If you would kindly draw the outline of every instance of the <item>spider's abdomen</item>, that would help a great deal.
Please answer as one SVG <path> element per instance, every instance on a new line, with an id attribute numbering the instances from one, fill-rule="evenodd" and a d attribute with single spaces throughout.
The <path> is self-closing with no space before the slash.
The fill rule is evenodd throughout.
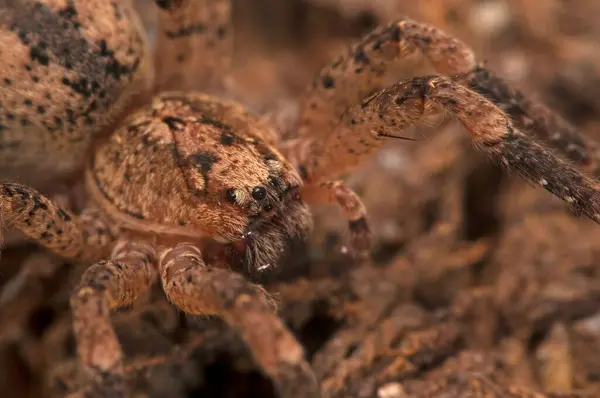
<path id="1" fill-rule="evenodd" d="M 20 181 L 45 190 L 62 177 L 67 177 L 80 168 L 95 137 L 107 129 L 120 116 L 136 94 L 149 89 L 152 78 L 151 59 L 144 32 L 136 14 L 129 3 L 116 0 L 31 1 L 18 0 L 14 1 L 0 1 L 0 110 L 0 174 L 7 179 Z"/>

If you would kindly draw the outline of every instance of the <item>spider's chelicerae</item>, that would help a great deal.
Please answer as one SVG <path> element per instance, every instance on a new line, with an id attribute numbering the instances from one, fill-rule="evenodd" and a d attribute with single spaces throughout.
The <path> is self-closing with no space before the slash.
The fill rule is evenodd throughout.
<path id="1" fill-rule="evenodd" d="M 600 222 L 600 193 L 597 182 L 576 169 L 594 166 L 593 146 L 547 109 L 511 91 L 477 62 L 468 46 L 430 26 L 404 18 L 374 30 L 323 70 L 300 99 L 300 111 L 293 137 L 284 141 L 266 119 L 250 113 L 240 104 L 201 92 L 217 92 L 226 74 L 232 40 L 229 0 L 155 0 L 160 12 L 154 63 L 137 17 L 128 1 L 106 0 L 0 1 L 2 35 L 0 70 L 0 170 L 6 182 L 0 184 L 0 219 L 62 257 L 91 263 L 71 297 L 78 356 L 86 379 L 85 396 L 120 396 L 125 394 L 123 355 L 109 320 L 109 310 L 133 303 L 159 279 L 171 303 L 189 314 L 219 315 L 240 332 L 260 366 L 285 396 L 319 396 L 319 388 L 299 345 L 276 315 L 266 291 L 229 269 L 241 266 L 250 271 L 276 265 L 285 266 L 285 256 L 292 242 L 305 240 L 312 228 L 308 203 L 338 203 L 348 221 L 352 247 L 357 253 L 368 249 L 369 230 L 361 200 L 338 179 L 390 140 L 434 113 L 449 112 L 459 120 L 476 145 L 500 164 L 567 201 L 575 211 Z M 404 80 L 386 88 L 380 86 L 385 69 L 413 54 L 427 59 L 440 74 Z M 52 187 L 69 180 L 85 167 L 86 208 L 77 214 L 52 199 Z M 148 92 L 150 86 L 155 95 L 131 113 L 133 97 Z M 536 136 L 550 142 L 553 152 L 535 141 Z"/>

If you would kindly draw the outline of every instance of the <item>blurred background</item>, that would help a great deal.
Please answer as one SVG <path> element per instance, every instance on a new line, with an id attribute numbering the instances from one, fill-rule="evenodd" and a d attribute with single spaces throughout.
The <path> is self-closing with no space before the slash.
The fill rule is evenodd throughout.
<path id="1" fill-rule="evenodd" d="M 564 204 L 547 193 L 503 172 L 474 149 L 462 128 L 452 121 L 420 130 L 418 142 L 392 142 L 346 179 L 363 198 L 368 209 L 375 245 L 369 259 L 360 262 L 343 253 L 347 225 L 334 207 L 314 208 L 316 227 L 308 256 L 263 280 L 281 303 L 281 315 L 303 344 L 323 387 L 333 397 L 459 397 L 470 396 L 515 397 L 600 397 L 600 247 L 599 226 L 571 214 Z M 542 101 L 592 139 L 600 140 L 600 3 L 596 0 L 234 0 L 236 52 L 229 84 L 233 96 L 257 112 L 270 112 L 283 130 L 297 114 L 296 100 L 321 69 L 351 43 L 378 26 L 403 16 L 434 25 L 467 43 L 486 66 L 529 97 Z M 128 367 L 136 397 L 273 397 L 269 382 L 258 373 L 242 343 L 218 320 L 195 319 L 175 311 L 157 290 L 150 298 L 113 317 L 128 357 Z M 82 267 L 63 267 L 41 275 L 0 312 L 0 390 L 5 397 L 59 397 L 76 387 L 78 382 L 67 302 L 69 289 L 81 273 Z M 6 253 L 13 261 L 2 261 L 2 282 L 16 273 L 31 246 Z M 431 66 L 415 61 L 400 67 L 393 80 L 433 73 Z M 151 38 L 155 27 L 155 9 L 152 0 L 135 0 Z"/>

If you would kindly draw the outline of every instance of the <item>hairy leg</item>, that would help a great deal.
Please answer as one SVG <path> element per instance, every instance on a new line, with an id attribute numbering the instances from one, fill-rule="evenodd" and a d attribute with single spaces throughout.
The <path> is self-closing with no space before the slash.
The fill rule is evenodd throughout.
<path id="1" fill-rule="evenodd" d="M 471 49 L 464 43 L 432 26 L 406 18 L 402 18 L 392 23 L 378 27 L 346 51 L 332 63 L 321 70 L 319 75 L 301 98 L 300 112 L 298 129 L 301 137 L 320 135 L 332 130 L 343 113 L 351 106 L 358 104 L 368 95 L 384 87 L 383 76 L 387 70 L 413 56 L 420 56 L 428 60 L 439 73 L 449 75 L 469 72 L 476 64 L 475 57 Z"/>
<path id="2" fill-rule="evenodd" d="M 14 227 L 21 231 L 29 238 L 37 242 L 56 254 L 64 258 L 88 261 L 96 261 L 104 255 L 114 240 L 115 232 L 110 230 L 102 220 L 100 214 L 92 209 L 85 210 L 78 217 L 33 189 L 17 183 L 0 183 L 0 227 Z"/>
<path id="3" fill-rule="evenodd" d="M 156 76 L 155 91 L 176 90 L 219 90 L 223 88 L 223 79 L 229 68 L 232 47 L 233 31 L 230 19 L 231 9 L 231 0 L 154 0 L 159 9 L 159 20 L 155 53 Z"/>
<path id="4" fill-rule="evenodd" d="M 110 310 L 134 303 L 142 295 L 147 291 L 157 276 L 155 265 L 156 257 L 152 247 L 142 243 L 119 242 L 115 247 L 110 261 L 102 261 L 87 269 L 71 297 L 71 306 L 73 311 L 75 336 L 78 356 L 84 372 L 85 384 L 83 391 L 86 397 L 126 397 L 123 361 L 123 354 L 110 320 Z"/>
<path id="5" fill-rule="evenodd" d="M 204 263 L 199 249 L 189 244 L 182 244 L 161 253 L 159 266 L 163 287 L 168 298 L 179 308 L 187 313 L 201 315 L 218 315 L 239 332 L 251 351 L 258 364 L 273 381 L 283 397 L 320 397 L 318 384 L 305 358 L 303 349 L 275 313 L 274 308 L 265 291 L 259 286 L 249 283 L 240 275 L 227 270 L 211 268 Z"/>
<path id="6" fill-rule="evenodd" d="M 600 149 L 598 145 L 583 135 L 572 125 L 546 106 L 530 98 L 525 97 L 521 92 L 511 89 L 505 81 L 482 66 L 478 66 L 465 74 L 459 75 L 456 80 L 466 85 L 499 105 L 526 133 L 534 135 L 537 139 L 542 140 L 569 160 L 575 163 L 578 167 L 600 177 Z"/>
<path id="7" fill-rule="evenodd" d="M 2 236 L 2 247 L 14 247 L 28 243 L 29 239 L 19 230 L 12 229 L 5 232 Z M 59 193 L 48 196 L 51 201 L 64 208 L 72 209 L 76 208 L 76 204 L 74 200 L 67 194 L 63 193 Z"/>
<path id="8" fill-rule="evenodd" d="M 474 54 L 467 44 L 430 25 L 406 18 L 403 18 L 376 29 L 350 48 L 331 64 L 325 67 L 301 99 L 298 133 L 300 139 L 322 137 L 332 132 L 342 114 L 350 107 L 360 103 L 367 96 L 383 88 L 383 77 L 389 69 L 412 56 L 422 57 L 432 65 L 438 73 L 450 76 L 457 76 L 455 80 L 484 95 L 511 116 L 525 134 L 530 134 L 543 141 L 583 169 L 600 175 L 600 152 L 595 144 L 545 106 L 525 97 L 522 93 L 511 89 L 500 77 L 496 76 L 478 63 Z"/>
<path id="9" fill-rule="evenodd" d="M 63 258 L 94 262 L 105 256 L 114 240 L 115 234 L 104 223 L 97 212 L 92 209 L 84 210 L 81 215 L 77 216 L 33 189 L 16 183 L 0 183 L 0 243 L 2 243 L 2 230 L 6 227 L 14 227 L 28 238 L 44 246 L 55 254 Z M 31 305 L 26 296 L 21 295 L 29 288 L 39 288 L 39 280 L 56 271 L 63 263 L 58 259 L 51 257 L 49 253 L 39 253 L 31 257 L 31 261 L 24 262 L 20 271 L 9 281 L 3 285 L 0 291 L 0 316 L 2 324 L 13 333 L 18 334 L 22 324 L 10 315 L 17 309 L 23 309 L 23 305 Z"/>
<path id="10" fill-rule="evenodd" d="M 31 298 L 40 295 L 43 284 L 42 280 L 51 278 L 65 261 L 47 252 L 36 252 L 31 254 L 20 264 L 18 273 L 0 288 L 0 319 L 0 323 L 4 324 L 4 318 L 15 327 L 11 330 L 20 329 L 19 321 L 30 312 L 23 310 L 23 305 L 28 306 L 33 305 Z M 79 186 L 67 193 L 63 191 L 52 195 L 49 199 L 57 206 L 68 209 L 82 209 L 83 200 L 79 196 L 80 188 Z M 9 248 L 29 243 L 30 239 L 19 229 L 10 229 L 3 234 L 0 232 L 2 248 Z M 88 210 L 86 218 L 93 214 Z M 15 313 L 23 314 L 15 317 Z"/>
<path id="11" fill-rule="evenodd" d="M 302 197 L 304 201 L 310 204 L 327 203 L 335 203 L 339 206 L 348 222 L 348 227 L 350 234 L 350 251 L 357 254 L 361 255 L 370 249 L 370 242 L 371 234 L 367 219 L 367 214 L 366 209 L 359 196 L 341 181 L 327 181 L 316 184 L 308 184 L 303 187 L 302 192 Z"/>
<path id="12" fill-rule="evenodd" d="M 312 140 L 303 154 L 305 161 L 299 165 L 305 172 L 306 180 L 313 183 L 328 180 L 348 171 L 384 144 L 388 139 L 418 124 L 426 116 L 441 112 L 447 112 L 455 116 L 467 130 L 476 148 L 484 151 L 505 168 L 542 187 L 564 200 L 578 213 L 582 213 L 600 223 L 600 186 L 598 182 L 582 173 L 525 134 L 515 126 L 505 112 L 485 97 L 447 77 L 439 76 L 430 76 L 410 79 L 394 85 L 372 96 L 359 105 L 351 108 L 342 116 L 339 124 L 331 134 L 321 139 Z"/>

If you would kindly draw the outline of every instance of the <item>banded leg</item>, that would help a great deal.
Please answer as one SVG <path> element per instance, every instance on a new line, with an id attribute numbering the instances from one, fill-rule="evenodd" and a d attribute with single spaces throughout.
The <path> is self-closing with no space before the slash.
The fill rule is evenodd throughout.
<path id="1" fill-rule="evenodd" d="M 469 72 L 476 64 L 475 57 L 471 49 L 463 42 L 430 25 L 403 18 L 388 24 L 378 27 L 350 48 L 331 64 L 322 69 L 319 75 L 301 99 L 299 122 L 299 135 L 302 137 L 326 134 L 334 128 L 341 115 L 351 106 L 358 104 L 368 95 L 383 88 L 383 78 L 387 70 L 413 56 L 420 56 L 428 60 L 439 73 L 449 75 Z"/>
<path id="2" fill-rule="evenodd" d="M 274 312 L 274 307 L 263 289 L 246 281 L 242 276 L 227 270 L 211 268 L 204 263 L 199 249 L 189 244 L 181 244 L 161 253 L 159 266 L 163 287 L 169 300 L 179 308 L 187 313 L 199 315 L 216 315 L 221 317 L 232 327 L 236 329 L 247 344 L 259 366 L 273 381 L 281 396 L 295 398 L 320 396 L 318 384 L 313 373 L 305 359 L 303 349 Z"/>
<path id="3" fill-rule="evenodd" d="M 2 239 L 2 245 L 5 247 L 14 247 L 28 243 L 28 239 L 20 230 L 8 230 L 3 234 Z M 70 209 L 76 209 L 78 203 L 74 195 L 63 193 L 57 193 L 49 197 L 50 200 L 59 206 Z"/>
<path id="4" fill-rule="evenodd" d="M 86 261 L 96 261 L 104 256 L 115 238 L 115 231 L 110 230 L 100 217 L 99 213 L 92 209 L 85 210 L 78 217 L 33 189 L 17 183 L 0 183 L 0 227 L 15 227 L 21 231 L 27 236 L 61 257 Z"/>
<path id="5" fill-rule="evenodd" d="M 305 202 L 310 204 L 327 203 L 336 203 L 342 211 L 344 216 L 348 221 L 348 227 L 350 234 L 350 251 L 359 255 L 364 255 L 370 248 L 370 243 L 371 233 L 367 219 L 367 211 L 359 196 L 341 181 L 328 181 L 316 184 L 308 184 L 303 187 L 302 192 L 302 197 Z"/>
<path id="6" fill-rule="evenodd" d="M 41 196 L 35 191 L 29 188 L 15 184 L 0 184 L 0 227 L 10 226 L 13 222 L 17 228 L 24 228 L 29 231 L 29 237 L 18 229 L 9 229 L 5 235 L 0 229 L 0 244 L 5 247 L 16 246 L 27 242 L 32 238 L 36 240 L 43 237 L 50 240 L 50 245 L 58 247 L 64 257 L 70 257 L 71 250 L 56 239 L 63 238 L 69 239 L 70 227 L 60 227 L 60 217 L 55 239 L 51 240 L 53 226 L 58 225 L 51 214 L 46 213 L 51 208 L 74 208 L 78 204 L 74 198 L 63 194 L 57 194 L 48 199 Z M 35 298 L 41 299 L 40 295 L 44 285 L 43 280 L 50 278 L 60 268 L 64 261 L 46 252 L 30 254 L 21 264 L 19 271 L 0 288 L 0 327 L 3 331 L 2 336 L 7 335 L 7 330 L 14 334 L 21 329 L 23 318 L 28 313 L 27 309 L 38 303 L 31 300 Z M 101 242 L 100 247 L 111 240 L 110 233 L 103 225 L 102 221 L 94 216 L 94 212 L 90 209 L 85 211 L 79 219 L 71 214 L 66 212 L 76 224 L 74 233 L 70 235 L 74 242 L 79 241 L 78 228 L 89 237 L 96 236 L 90 242 Z M 87 253 L 100 255 L 101 248 L 93 243 Z"/>
<path id="7" fill-rule="evenodd" d="M 115 247 L 110 261 L 102 261 L 87 269 L 71 297 L 71 303 L 78 358 L 84 371 L 85 383 L 83 392 L 86 397 L 126 397 L 126 391 L 123 362 L 123 353 L 110 320 L 110 310 L 132 304 L 147 291 L 156 278 L 156 256 L 152 247 L 143 243 L 119 242 Z"/>
<path id="8" fill-rule="evenodd" d="M 167 90 L 192 90 L 217 91 L 223 89 L 223 79 L 228 71 L 231 60 L 233 33 L 231 21 L 231 0 L 154 0 L 159 9 L 159 20 L 155 53 L 156 78 L 155 85 L 155 93 Z"/>
<path id="9" fill-rule="evenodd" d="M 94 262 L 106 255 L 114 241 L 115 232 L 109 229 L 94 209 L 84 210 L 81 215 L 77 216 L 33 189 L 23 185 L 14 183 L 0 183 L 0 243 L 2 243 L 2 230 L 6 227 L 14 227 L 24 233 L 25 237 L 34 240 L 59 256 L 68 259 L 75 259 L 87 262 Z M 41 268 L 36 267 L 36 273 L 31 269 L 32 263 L 24 264 L 22 270 L 3 286 L 0 295 L 0 307 L 2 323 L 7 332 L 19 333 L 21 324 L 9 315 L 16 309 L 23 308 L 22 304 L 28 301 L 22 294 L 29 287 L 36 286 L 41 274 L 53 273 L 58 267 L 53 264 L 56 260 L 44 253 L 37 259 L 42 261 Z"/>
<path id="10" fill-rule="evenodd" d="M 382 89 L 383 77 L 392 67 L 412 56 L 421 57 L 429 61 L 438 73 L 450 76 L 457 75 L 455 80 L 482 94 L 499 106 L 513 118 L 523 132 L 548 142 L 550 146 L 583 169 L 600 175 L 600 151 L 598 147 L 567 122 L 543 105 L 510 88 L 503 80 L 478 64 L 472 50 L 463 42 L 432 26 L 406 18 L 404 18 L 378 28 L 351 47 L 334 62 L 324 68 L 302 98 L 297 132 L 301 138 L 322 138 L 332 132 L 342 114 L 350 107 L 360 103 L 367 96 Z"/>
<path id="11" fill-rule="evenodd" d="M 523 178 L 543 187 L 569 204 L 575 212 L 584 214 L 600 224 L 600 194 L 598 182 L 580 172 L 526 135 L 514 125 L 504 111 L 485 97 L 447 77 L 431 76 L 410 79 L 394 85 L 372 96 L 360 105 L 351 108 L 343 116 L 333 133 L 322 139 L 314 139 L 305 153 L 306 161 L 300 167 L 306 171 L 307 180 L 316 183 L 327 180 L 346 172 L 384 144 L 388 138 L 418 124 L 422 118 L 435 112 L 446 111 L 454 115 L 466 129 L 477 149 L 485 151 L 495 160 L 510 171 L 514 171 Z"/>
<path id="12" fill-rule="evenodd" d="M 532 134 L 538 139 L 547 142 L 549 146 L 563 154 L 569 160 L 575 163 L 578 167 L 600 177 L 600 147 L 581 133 L 572 125 L 546 106 L 530 98 L 526 98 L 521 92 L 511 89 L 505 81 L 482 66 L 478 66 L 466 74 L 457 76 L 457 80 L 483 95 L 498 105 L 525 131 Z"/>

